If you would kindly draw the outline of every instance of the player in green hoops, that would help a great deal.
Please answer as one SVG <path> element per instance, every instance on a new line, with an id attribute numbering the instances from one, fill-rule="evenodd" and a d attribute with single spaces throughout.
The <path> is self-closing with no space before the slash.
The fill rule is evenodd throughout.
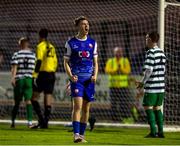
<path id="1" fill-rule="evenodd" d="M 26 103 L 26 111 L 28 123 L 28 125 L 29 129 L 32 125 L 32 107 L 31 103 L 32 91 L 32 74 L 35 67 L 35 54 L 29 48 L 29 41 L 28 39 L 23 37 L 19 41 L 20 50 L 17 52 L 15 52 L 12 58 L 11 65 L 13 66 L 11 67 L 12 77 L 11 81 L 13 88 L 14 86 L 14 98 L 15 104 L 12 111 L 12 122 L 11 127 L 13 128 L 15 127 L 15 123 L 16 115 L 17 115 L 20 103 L 24 96 L 24 99 Z"/>
<path id="2" fill-rule="evenodd" d="M 159 38 L 159 34 L 155 32 L 151 32 L 153 33 L 149 33 L 146 37 L 146 44 L 149 49 L 146 53 L 145 61 L 144 66 L 144 75 L 140 82 L 137 82 L 137 89 L 139 90 L 139 94 L 141 94 L 144 86 L 144 95 L 143 104 L 147 117 L 148 123 L 150 126 L 150 133 L 145 137 L 148 138 L 156 138 L 154 137 L 164 138 L 163 127 L 163 114 L 161 110 L 165 94 L 165 69 L 166 57 L 162 49 L 160 49 L 157 45 Z M 156 131 L 156 130 L 156 125 L 157 123 L 158 131 Z"/>

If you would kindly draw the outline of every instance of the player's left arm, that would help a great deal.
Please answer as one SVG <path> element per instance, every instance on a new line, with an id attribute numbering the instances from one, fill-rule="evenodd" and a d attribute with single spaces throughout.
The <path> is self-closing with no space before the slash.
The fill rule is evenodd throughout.
<path id="1" fill-rule="evenodd" d="M 13 57 L 12 55 L 11 66 L 11 83 L 14 87 L 16 84 L 16 79 L 15 79 L 17 71 L 18 64 L 17 55 L 19 53 L 14 53 Z"/>
<path id="2" fill-rule="evenodd" d="M 98 57 L 94 57 L 94 74 L 91 79 L 93 81 L 91 82 L 96 82 L 98 74 Z"/>
<path id="3" fill-rule="evenodd" d="M 95 45 L 93 54 L 94 60 L 93 58 L 94 66 L 94 73 L 91 79 L 92 82 L 96 82 L 98 73 L 98 58 L 97 47 L 97 43 L 95 43 Z"/>

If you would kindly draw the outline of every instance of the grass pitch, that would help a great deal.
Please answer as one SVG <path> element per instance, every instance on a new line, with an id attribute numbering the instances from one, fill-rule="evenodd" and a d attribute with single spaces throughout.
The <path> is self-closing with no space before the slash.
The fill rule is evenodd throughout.
<path id="1" fill-rule="evenodd" d="M 71 128 L 55 125 L 50 126 L 49 129 L 40 129 L 34 130 L 26 128 L 26 126 L 22 125 L 17 125 L 15 129 L 11 129 L 8 124 L 0 124 L 0 145 L 78 145 L 81 143 L 75 144 L 73 143 L 72 138 L 72 132 L 68 132 Z M 94 131 L 89 133 L 88 129 L 86 133 L 86 138 L 88 141 L 88 143 L 82 145 L 125 145 L 123 144 L 131 145 L 133 144 L 138 145 L 142 145 L 140 144 L 147 145 L 180 145 L 180 132 L 165 133 L 166 138 L 162 139 L 156 138 L 155 139 L 149 138 L 144 138 L 144 136 L 148 133 L 148 129 L 132 129 L 112 127 L 96 127 Z"/>

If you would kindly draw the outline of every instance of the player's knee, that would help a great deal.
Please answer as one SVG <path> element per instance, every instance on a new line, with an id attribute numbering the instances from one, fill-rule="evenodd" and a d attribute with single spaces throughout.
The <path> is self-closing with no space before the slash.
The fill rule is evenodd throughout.
<path id="1" fill-rule="evenodd" d="M 52 93 L 45 93 L 45 98 L 50 98 L 50 100 L 53 96 Z"/>
<path id="2" fill-rule="evenodd" d="M 25 100 L 26 104 L 31 104 L 31 100 L 26 100 L 26 102 Z"/>
<path id="3" fill-rule="evenodd" d="M 81 112 L 82 108 L 80 105 L 74 105 L 73 111 L 76 112 Z"/>
<path id="4" fill-rule="evenodd" d="M 33 92 L 32 99 L 30 100 L 35 101 L 37 101 L 39 96 L 39 93 L 37 92 Z"/>
<path id="5" fill-rule="evenodd" d="M 15 101 L 15 106 L 19 107 L 20 103 L 18 100 L 16 103 Z"/>
<path id="6" fill-rule="evenodd" d="M 88 114 L 89 112 L 89 108 L 83 108 L 82 111 L 83 114 Z"/>
<path id="7" fill-rule="evenodd" d="M 45 105 L 47 106 L 51 106 L 53 95 L 51 94 L 45 94 Z"/>
<path id="8" fill-rule="evenodd" d="M 161 106 L 157 106 L 152 109 L 154 110 L 161 110 Z"/>
<path id="9" fill-rule="evenodd" d="M 144 106 L 145 111 L 146 110 L 151 109 L 153 109 L 153 106 Z"/>

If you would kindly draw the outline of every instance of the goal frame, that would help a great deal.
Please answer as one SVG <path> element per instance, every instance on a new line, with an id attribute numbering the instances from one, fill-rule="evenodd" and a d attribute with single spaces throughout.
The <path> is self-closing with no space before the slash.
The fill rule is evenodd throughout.
<path id="1" fill-rule="evenodd" d="M 179 3 L 175 3 L 167 2 L 164 0 L 159 0 L 159 4 L 158 19 L 158 29 L 160 37 L 159 42 L 159 47 L 164 50 L 165 34 L 165 10 L 168 5 L 175 6 L 179 6 L 180 8 L 180 1 Z"/>
<path id="2" fill-rule="evenodd" d="M 159 47 L 164 50 L 165 34 L 165 10 L 168 5 L 176 6 L 180 6 L 180 3 L 173 3 L 167 2 L 164 0 L 159 0 L 159 4 L 158 17 L 158 30 L 160 37 L 159 43 Z M 149 126 L 146 124 L 128 124 L 112 123 L 98 123 L 95 125 L 100 126 L 105 126 L 120 127 L 137 128 L 145 128 Z M 180 131 L 180 126 L 175 125 L 171 126 L 165 125 L 165 131 L 171 132 L 173 131 L 175 132 Z M 71 124 L 71 122 L 55 121 L 50 121 L 50 124 L 54 125 L 56 124 L 60 125 L 64 125 Z M 17 123 L 22 124 L 26 124 L 26 121 L 24 120 L 16 120 Z M 9 123 L 12 121 L 8 120 L 1 120 L 0 118 L 0 123 Z M 0 90 L 4 90 L 1 88 L 0 86 Z M 37 121 L 32 121 L 35 122 Z M 163 107 L 162 108 L 163 110 Z"/>

